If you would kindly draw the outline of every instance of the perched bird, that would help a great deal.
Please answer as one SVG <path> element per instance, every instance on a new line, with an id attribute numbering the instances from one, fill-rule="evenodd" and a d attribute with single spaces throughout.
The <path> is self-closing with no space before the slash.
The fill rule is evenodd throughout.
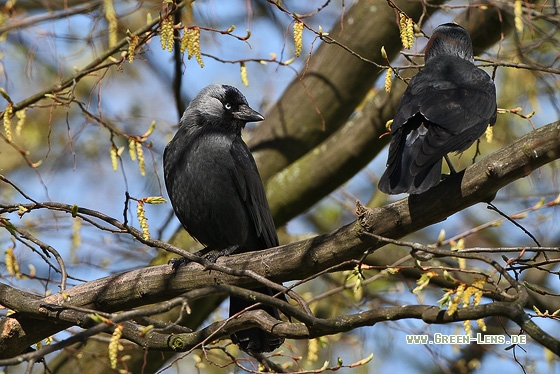
<path id="1" fill-rule="evenodd" d="M 459 153 L 470 147 L 485 131 L 487 127 L 495 123 L 497 110 L 495 85 L 488 74 L 474 65 L 472 43 L 468 32 L 462 27 L 453 23 L 447 23 L 436 27 L 426 47 L 425 56 L 425 67 L 412 78 L 399 104 L 391 129 L 391 140 L 386 170 L 379 181 L 378 189 L 388 194 L 397 194 L 402 193 L 419 194 L 438 184 L 441 178 L 442 158 L 446 158 L 453 173 L 453 169 L 446 155 L 451 152 Z"/>
<path id="2" fill-rule="evenodd" d="M 171 142 L 166 146 L 163 157 L 164 177 L 168 194 L 176 215 L 183 226 L 192 236 L 206 247 L 204 251 L 217 250 L 219 255 L 255 251 L 278 246 L 278 238 L 261 179 L 253 156 L 241 137 L 241 131 L 248 122 L 264 120 L 263 116 L 249 107 L 246 99 L 239 90 L 231 86 L 213 84 L 203 89 L 190 103 L 180 121 L 180 127 Z M 246 352 L 272 352 L 283 343 L 284 339 L 265 332 L 257 327 L 234 333 L 230 338 Z M 230 316 L 254 304 L 231 296 L 230 305 Z M 267 306 L 258 306 L 274 317 L 279 318 L 278 310 Z M 271 296 L 275 293 L 269 287 L 261 287 L 257 291 Z"/>

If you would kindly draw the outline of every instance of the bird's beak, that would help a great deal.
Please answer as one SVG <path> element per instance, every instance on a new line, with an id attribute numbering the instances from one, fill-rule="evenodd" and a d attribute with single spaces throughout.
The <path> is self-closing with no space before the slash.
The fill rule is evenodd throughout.
<path id="1" fill-rule="evenodd" d="M 239 119 L 246 122 L 253 122 L 260 121 L 264 120 L 264 117 L 259 113 L 248 106 L 246 105 L 240 105 L 237 111 L 233 113 L 233 117 L 237 119 Z"/>

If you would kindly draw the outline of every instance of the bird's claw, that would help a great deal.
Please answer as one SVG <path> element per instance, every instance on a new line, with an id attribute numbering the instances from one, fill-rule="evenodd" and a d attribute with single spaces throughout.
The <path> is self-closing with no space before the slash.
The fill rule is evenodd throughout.
<path id="1" fill-rule="evenodd" d="M 182 265 L 186 264 L 191 261 L 185 257 L 181 257 L 177 258 L 174 258 L 169 260 L 167 264 L 172 265 L 173 274 L 176 275 L 178 268 Z"/>
<path id="2" fill-rule="evenodd" d="M 175 275 L 180 265 L 185 265 L 191 262 L 192 262 L 192 260 L 186 257 L 181 257 L 177 258 L 169 259 L 168 264 L 172 265 L 172 269 Z M 205 258 L 209 255 L 207 254 L 213 250 L 211 248 L 206 247 L 194 253 L 193 255 Z"/>
<path id="3" fill-rule="evenodd" d="M 238 245 L 234 245 L 223 249 L 218 251 L 213 250 L 207 247 L 199 251 L 194 253 L 193 255 L 200 257 L 211 263 L 215 263 L 219 257 L 230 255 L 234 253 L 239 247 Z M 172 269 L 175 275 L 178 269 L 181 265 L 185 265 L 193 261 L 185 257 L 180 257 L 178 258 L 169 259 L 168 264 L 172 265 Z"/>
<path id="4" fill-rule="evenodd" d="M 213 252 L 208 254 L 203 257 L 204 259 L 211 263 L 215 263 L 219 257 L 221 257 L 220 253 L 218 252 Z"/>
<path id="5" fill-rule="evenodd" d="M 229 247 L 228 247 L 221 250 L 212 252 L 205 255 L 204 258 L 208 261 L 212 263 L 216 263 L 217 259 L 223 256 L 227 256 L 233 254 L 239 247 L 238 245 L 234 245 Z"/>

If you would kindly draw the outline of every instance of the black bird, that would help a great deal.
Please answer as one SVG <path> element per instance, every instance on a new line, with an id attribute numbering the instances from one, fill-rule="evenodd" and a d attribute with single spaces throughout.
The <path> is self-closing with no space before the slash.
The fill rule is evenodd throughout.
<path id="1" fill-rule="evenodd" d="M 175 213 L 182 225 L 192 236 L 206 247 L 204 251 L 217 250 L 219 255 L 255 251 L 278 246 L 279 242 L 262 181 L 252 154 L 240 135 L 247 122 L 264 120 L 263 116 L 249 107 L 246 99 L 239 90 L 231 86 L 214 84 L 206 87 L 191 101 L 180 121 L 180 127 L 171 142 L 166 146 L 163 158 L 165 185 Z M 265 332 L 257 327 L 237 332 L 231 336 L 233 342 L 239 345 L 244 351 L 257 353 L 273 351 L 283 343 L 284 339 Z M 254 304 L 231 296 L 230 305 L 230 316 Z M 259 306 L 273 317 L 279 318 L 278 310 L 267 306 Z M 272 296 L 274 291 L 266 286 L 256 291 Z"/>
<path id="2" fill-rule="evenodd" d="M 470 147 L 485 131 L 488 125 L 494 125 L 497 111 L 495 85 L 488 74 L 474 65 L 472 43 L 468 32 L 462 27 L 453 23 L 447 23 L 436 27 L 426 47 L 424 69 L 412 78 L 399 104 L 391 129 L 391 140 L 386 170 L 379 181 L 378 189 L 388 194 L 397 194 L 402 193 L 419 194 L 439 183 L 441 176 L 442 158 L 446 158 L 452 171 L 454 171 L 447 157 L 450 152 L 460 153 Z"/>

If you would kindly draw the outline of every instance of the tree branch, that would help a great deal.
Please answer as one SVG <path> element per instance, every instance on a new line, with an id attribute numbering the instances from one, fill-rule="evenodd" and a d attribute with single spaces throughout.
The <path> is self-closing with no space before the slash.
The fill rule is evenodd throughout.
<path id="1" fill-rule="evenodd" d="M 258 281 L 248 277 L 238 277 L 235 272 L 225 273 L 216 270 L 222 267 L 230 269 L 241 269 L 265 276 L 272 281 L 279 282 L 305 278 L 345 260 L 361 258 L 366 250 L 372 251 L 384 245 L 381 241 L 369 237 L 366 232 L 389 238 L 398 238 L 440 221 L 452 214 L 478 202 L 490 200 L 499 189 L 515 180 L 528 175 L 531 171 L 560 157 L 560 122 L 556 122 L 535 130 L 448 179 L 421 195 L 414 195 L 380 208 L 360 210 L 358 220 L 343 227 L 332 233 L 276 248 L 218 259 L 215 270 L 210 271 L 200 264 L 192 263 L 179 269 L 175 276 L 170 265 L 157 266 L 133 271 L 89 282 L 43 299 L 44 304 L 85 307 L 106 312 L 124 310 L 170 299 L 186 292 L 218 283 L 249 287 L 258 286 Z M 1 321 L 0 356 L 4 358 L 13 356 L 29 345 L 67 327 L 64 322 L 58 325 L 38 322 L 25 313 L 17 313 Z M 57 311 L 58 318 L 65 319 L 66 310 Z M 45 316 L 44 311 L 36 310 L 33 317 Z M 1 302 L 9 307 L 9 298 Z M 517 323 L 527 323 L 518 318 Z M 34 325 L 38 329 L 29 329 Z"/>

